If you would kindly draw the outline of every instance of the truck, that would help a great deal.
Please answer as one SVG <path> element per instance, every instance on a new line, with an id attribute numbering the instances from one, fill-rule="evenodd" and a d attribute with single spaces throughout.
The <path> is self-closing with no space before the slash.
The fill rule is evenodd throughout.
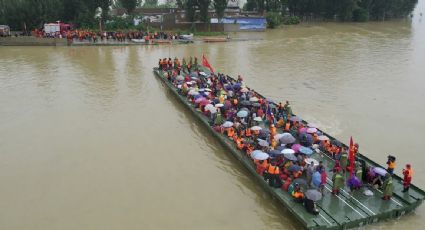
<path id="1" fill-rule="evenodd" d="M 63 33 L 68 31 L 72 29 L 72 25 L 70 24 L 64 23 L 57 21 L 59 22 L 53 23 L 48 23 L 44 24 L 44 32 L 47 34 L 54 35 L 60 33 L 58 34 L 63 34 Z"/>

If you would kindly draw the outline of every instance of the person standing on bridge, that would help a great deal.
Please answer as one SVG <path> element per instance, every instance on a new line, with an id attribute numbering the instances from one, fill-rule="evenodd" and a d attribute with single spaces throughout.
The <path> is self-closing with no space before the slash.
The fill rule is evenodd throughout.
<path id="1" fill-rule="evenodd" d="M 413 174 L 413 171 L 410 164 L 407 164 L 406 167 L 406 169 L 403 169 L 403 173 L 404 177 L 403 182 L 403 186 L 404 188 L 402 192 L 408 192 L 412 178 Z"/>
<path id="2" fill-rule="evenodd" d="M 392 180 L 392 177 L 390 173 L 387 173 L 385 176 L 385 180 L 384 180 L 382 189 L 383 191 L 383 195 L 382 199 L 385 200 L 390 200 L 393 193 L 394 187 Z"/>
<path id="3" fill-rule="evenodd" d="M 340 189 L 344 187 L 344 178 L 341 173 L 340 171 L 334 171 L 334 173 L 332 179 L 333 186 L 332 190 L 332 194 L 335 195 L 339 195 Z"/>

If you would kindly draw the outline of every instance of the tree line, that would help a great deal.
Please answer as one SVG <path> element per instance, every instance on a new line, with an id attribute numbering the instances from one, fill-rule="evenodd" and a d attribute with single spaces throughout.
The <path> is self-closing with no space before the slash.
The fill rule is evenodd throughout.
<path id="1" fill-rule="evenodd" d="M 393 18 L 399 18 L 407 16 L 412 12 L 418 1 L 419 0 L 248 0 L 244 8 L 249 11 L 268 12 L 277 12 L 284 16 L 293 16 L 313 18 L 334 19 L 342 21 L 357 21 L 380 20 L 385 20 Z"/>
<path id="2" fill-rule="evenodd" d="M 102 9 L 101 21 L 106 21 L 111 7 L 121 8 L 125 8 L 129 14 L 132 14 L 137 7 L 156 7 L 159 0 L 50 0 L 0 0 L 0 24 L 7 24 L 14 30 L 29 30 L 35 28 L 41 28 L 44 22 L 53 22 L 58 20 L 75 24 L 78 27 L 87 27 L 91 28 L 97 25 L 98 21 L 95 17 L 96 11 L 99 7 Z M 391 18 L 397 18 L 404 17 L 410 14 L 419 0 L 248 0 L 243 9 L 250 11 L 267 12 L 272 12 L 280 16 L 292 16 L 314 18 L 335 19 L 343 21 L 354 21 L 385 20 Z M 218 19 L 222 18 L 227 5 L 227 0 L 176 0 L 176 7 L 185 10 L 187 19 L 192 22 L 199 20 L 205 22 L 209 22 L 208 9 L 215 9 Z"/>

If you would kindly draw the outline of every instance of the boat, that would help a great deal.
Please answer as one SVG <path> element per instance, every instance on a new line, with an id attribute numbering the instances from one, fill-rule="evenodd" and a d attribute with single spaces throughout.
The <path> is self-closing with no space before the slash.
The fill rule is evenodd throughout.
<path id="1" fill-rule="evenodd" d="M 159 45 L 164 44 L 168 45 L 173 44 L 184 44 L 193 43 L 193 41 L 191 40 L 176 39 L 172 40 L 164 39 L 154 39 L 152 40 L 154 44 L 158 44 Z"/>
<path id="2" fill-rule="evenodd" d="M 146 40 L 144 39 L 131 39 L 131 42 L 136 43 L 146 43 Z"/>
<path id="3" fill-rule="evenodd" d="M 193 38 L 194 34 L 192 32 L 191 34 L 185 35 L 180 35 L 180 39 L 183 40 L 193 40 Z"/>
<path id="4" fill-rule="evenodd" d="M 213 136 L 218 140 L 225 149 L 247 169 L 251 176 L 262 188 L 273 196 L 275 201 L 279 203 L 288 210 L 297 221 L 301 224 L 304 229 L 345 229 L 361 227 L 370 224 L 392 219 L 396 219 L 414 211 L 422 202 L 425 197 L 425 192 L 416 186 L 412 184 L 408 193 L 402 193 L 402 178 L 396 175 L 393 176 L 394 192 L 391 200 L 385 201 L 381 199 L 382 195 L 382 191 L 371 187 L 372 196 L 366 195 L 360 190 L 349 192 L 346 188 L 342 189 L 340 194 L 335 196 L 327 192 L 320 201 L 317 202 L 319 213 L 316 215 L 307 212 L 303 205 L 295 202 L 291 195 L 279 188 L 274 188 L 268 185 L 264 178 L 257 173 L 255 166 L 250 158 L 246 156 L 245 152 L 237 149 L 234 142 L 220 132 L 215 131 L 210 125 L 209 118 L 204 115 L 189 102 L 185 96 L 179 94 L 178 89 L 165 77 L 164 72 L 156 67 L 153 70 L 155 76 L 162 81 L 163 85 L 171 91 L 175 98 L 177 98 L 205 128 Z M 333 166 L 333 159 L 323 152 L 319 154 L 313 154 L 313 159 L 322 160 L 327 171 Z M 369 165 L 374 167 L 380 165 L 358 152 L 357 158 L 364 161 Z M 329 191 L 332 187 L 332 182 L 328 179 L 325 189 Z M 336 139 L 319 129 L 325 135 L 329 137 L 331 141 Z M 203 72 L 208 73 L 208 69 L 202 69 Z M 300 121 L 308 125 L 305 120 Z M 265 98 L 261 94 L 257 93 L 261 97 Z"/>
<path id="5" fill-rule="evenodd" d="M 229 40 L 225 37 L 206 37 L 208 38 L 203 38 L 203 41 L 206 42 L 210 43 L 217 42 L 226 42 Z"/>

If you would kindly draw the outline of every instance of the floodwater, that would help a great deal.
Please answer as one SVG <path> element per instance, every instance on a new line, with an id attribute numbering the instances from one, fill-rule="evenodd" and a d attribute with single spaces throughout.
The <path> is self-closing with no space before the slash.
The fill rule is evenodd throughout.
<path id="1" fill-rule="evenodd" d="M 407 162 L 412 163 L 415 171 L 414 183 L 425 189 L 425 156 L 422 149 L 425 138 L 425 77 L 425 16 L 421 19 L 419 12 L 425 12 L 423 3 L 411 21 L 357 24 L 339 24 L 331 23 L 309 24 L 261 33 L 236 34 L 232 36 L 254 36 L 264 40 L 215 44 L 201 44 L 149 47 L 145 46 L 119 47 L 0 47 L 0 229 L 64 229 L 298 229 L 299 227 L 288 211 L 278 205 L 252 181 L 249 175 L 194 119 L 152 74 L 152 69 L 162 57 L 200 55 L 205 53 L 216 70 L 235 76 L 242 74 L 247 84 L 268 97 L 292 101 L 293 111 L 346 143 L 351 135 L 360 145 L 361 152 L 384 165 L 388 154 L 397 155 L 397 174 Z M 402 219 L 365 227 L 367 229 L 412 229 L 423 224 L 425 205 Z"/>

